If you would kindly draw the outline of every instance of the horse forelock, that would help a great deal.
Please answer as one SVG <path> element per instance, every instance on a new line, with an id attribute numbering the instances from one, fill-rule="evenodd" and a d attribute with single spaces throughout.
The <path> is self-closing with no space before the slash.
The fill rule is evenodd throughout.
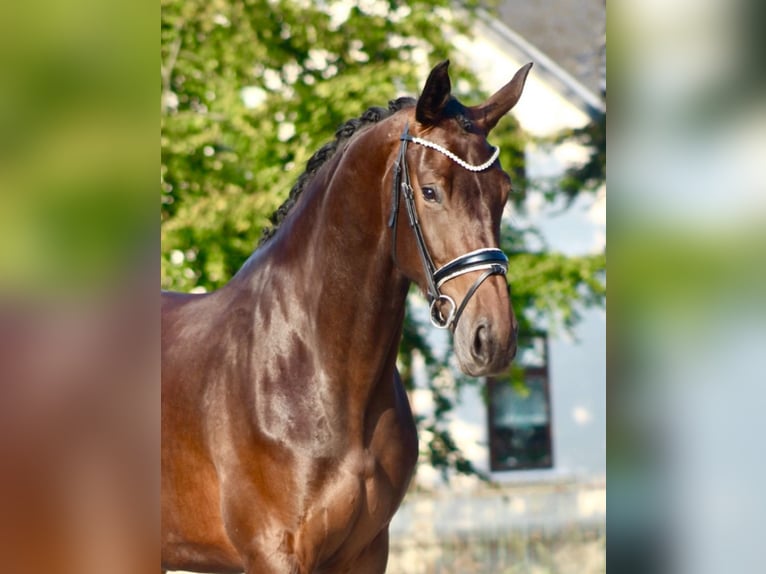
<path id="1" fill-rule="evenodd" d="M 274 212 L 270 218 L 272 225 L 264 229 L 258 245 L 262 245 L 275 235 L 281 224 L 290 212 L 302 193 L 308 186 L 318 171 L 334 157 L 336 152 L 349 140 L 366 127 L 384 120 L 400 110 L 415 106 L 416 99 L 408 97 L 401 97 L 390 101 L 387 108 L 375 106 L 369 108 L 359 117 L 348 120 L 335 131 L 335 139 L 325 144 L 309 158 L 303 173 L 299 176 L 283 204 Z"/>

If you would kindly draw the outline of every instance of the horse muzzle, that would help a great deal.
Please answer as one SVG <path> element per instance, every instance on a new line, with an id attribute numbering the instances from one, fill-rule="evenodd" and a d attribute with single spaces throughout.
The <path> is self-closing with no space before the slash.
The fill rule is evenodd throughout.
<path id="1" fill-rule="evenodd" d="M 460 369 L 466 374 L 473 377 L 486 376 L 501 373 L 507 369 L 516 354 L 518 324 L 508 301 L 506 313 L 478 313 L 472 316 L 466 313 L 461 322 L 457 326 L 454 336 L 454 346 Z"/>

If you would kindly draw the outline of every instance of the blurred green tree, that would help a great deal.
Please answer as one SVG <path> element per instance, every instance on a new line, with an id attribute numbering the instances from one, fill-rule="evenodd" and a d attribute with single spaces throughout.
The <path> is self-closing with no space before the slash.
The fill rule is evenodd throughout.
<path id="1" fill-rule="evenodd" d="M 253 251 L 274 210 L 283 202 L 311 154 L 332 138 L 337 126 L 374 105 L 383 106 L 399 95 L 417 95 L 421 83 L 423 53 L 434 62 L 450 57 L 453 49 L 443 31 L 448 28 L 465 32 L 481 3 L 469 0 L 457 3 L 440 0 L 407 2 L 372 0 L 360 3 L 289 0 L 161 0 L 161 190 L 162 288 L 180 291 L 213 290 L 225 283 Z M 544 251 L 529 252 L 527 238 L 535 230 L 505 227 L 502 247 L 512 256 L 510 277 L 514 278 L 514 300 L 522 332 L 532 329 L 532 322 L 543 313 L 570 327 L 577 320 L 577 306 L 602 303 L 605 289 L 599 277 L 604 267 L 604 255 L 570 258 Z M 434 353 L 425 328 L 409 314 L 400 351 L 401 370 L 407 385 L 413 385 L 413 357 L 420 355 L 436 407 L 434 415 L 417 419 L 426 436 L 421 460 L 444 471 L 475 472 L 449 435 L 444 421 L 455 400 L 454 393 L 435 382 L 452 376 L 448 353 Z M 493 142 L 502 147 L 501 164 L 515 177 L 516 203 L 523 204 L 523 136 L 510 116 L 493 133 Z M 465 102 L 480 102 L 484 97 L 470 71 L 453 64 L 451 72 L 455 94 Z M 467 17 L 453 18 L 456 7 Z M 472 383 L 458 376 L 457 385 Z"/>

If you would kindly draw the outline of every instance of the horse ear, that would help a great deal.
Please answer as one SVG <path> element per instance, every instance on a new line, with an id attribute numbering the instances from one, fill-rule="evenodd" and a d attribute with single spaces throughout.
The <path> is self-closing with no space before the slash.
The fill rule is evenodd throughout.
<path id="1" fill-rule="evenodd" d="M 445 60 L 434 67 L 430 72 L 422 93 L 417 101 L 416 110 L 416 120 L 424 125 L 433 125 L 438 121 L 444 108 L 448 102 L 451 94 L 451 82 L 448 74 L 449 60 Z"/>
<path id="2" fill-rule="evenodd" d="M 492 130 L 500 119 L 509 111 L 511 110 L 518 101 L 522 93 L 528 73 L 533 64 L 530 62 L 518 70 L 509 83 L 503 87 L 493 95 L 483 104 L 472 109 L 476 124 L 486 133 Z"/>

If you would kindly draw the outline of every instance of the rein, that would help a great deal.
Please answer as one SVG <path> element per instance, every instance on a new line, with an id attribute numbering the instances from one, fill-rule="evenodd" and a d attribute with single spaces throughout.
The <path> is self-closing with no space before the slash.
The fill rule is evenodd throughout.
<path id="1" fill-rule="evenodd" d="M 426 276 L 428 297 L 430 302 L 430 320 L 435 327 L 442 329 L 455 328 L 462 313 L 470 299 L 484 281 L 494 274 L 506 275 L 508 267 L 508 258 L 499 248 L 484 248 L 472 251 L 456 258 L 437 269 L 434 264 L 427 247 L 417 215 L 406 156 L 408 142 L 419 144 L 442 153 L 465 169 L 475 172 L 483 171 L 491 166 L 499 156 L 499 148 L 495 148 L 489 160 L 479 165 L 470 164 L 439 144 L 409 135 L 409 123 L 400 137 L 401 143 L 397 159 L 394 166 L 392 208 L 388 223 L 392 230 L 392 256 L 398 268 L 396 253 L 397 224 L 400 194 L 404 201 L 410 226 L 415 236 L 418 251 Z M 485 270 L 468 291 L 458 307 L 453 299 L 440 291 L 441 286 L 448 281 L 464 274 L 481 270 Z M 449 305 L 449 312 L 442 314 L 440 302 Z"/>

